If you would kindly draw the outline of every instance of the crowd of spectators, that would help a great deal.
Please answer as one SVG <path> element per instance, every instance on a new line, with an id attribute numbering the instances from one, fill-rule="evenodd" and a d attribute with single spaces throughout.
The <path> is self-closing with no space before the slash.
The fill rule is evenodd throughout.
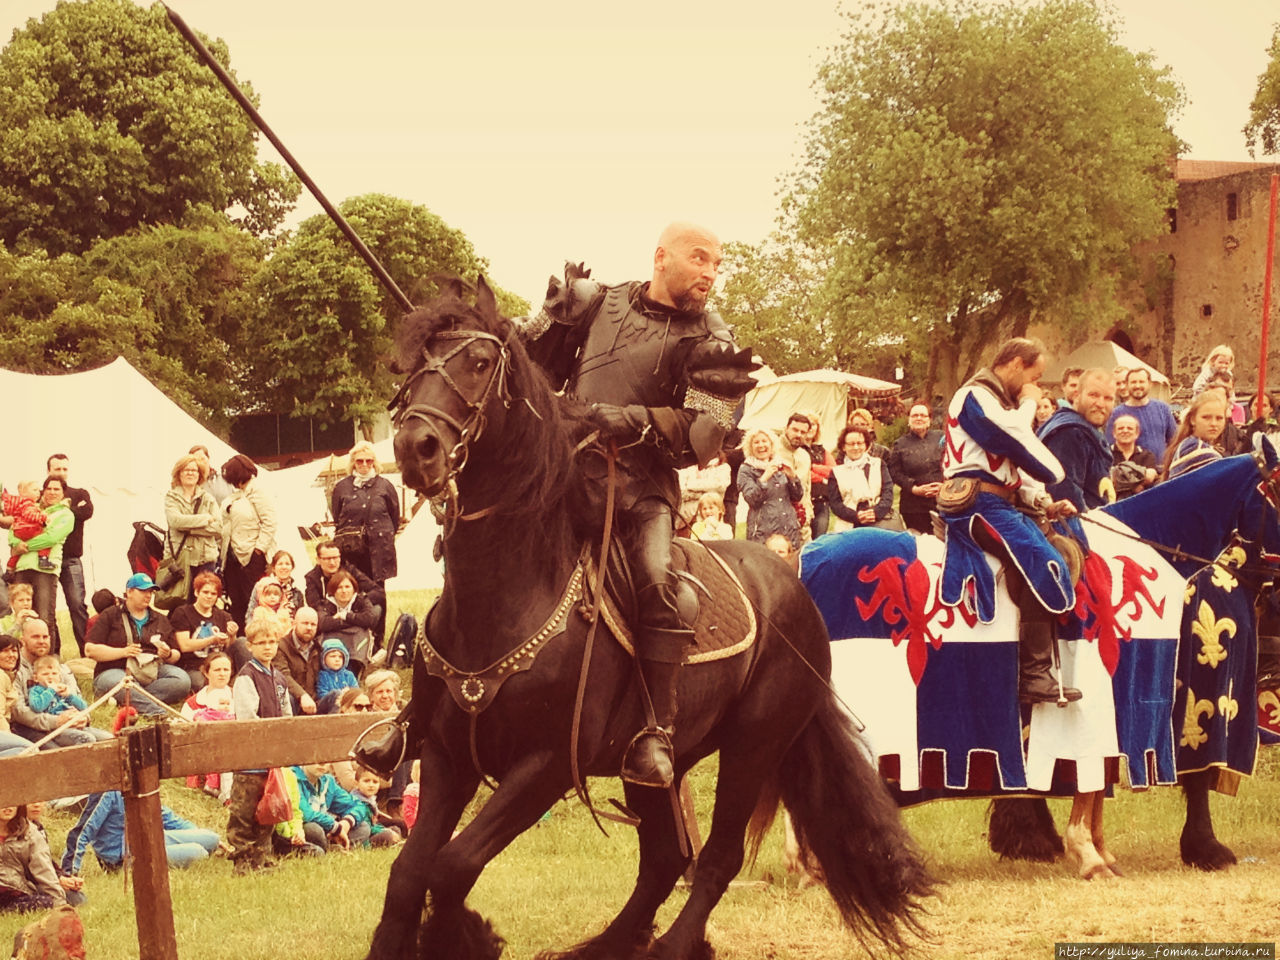
<path id="1" fill-rule="evenodd" d="M 163 502 L 166 542 L 157 573 L 133 572 L 118 592 L 101 588 L 93 595 L 94 617 L 86 615 L 82 567 L 83 526 L 94 514 L 90 494 L 68 484 L 69 458 L 51 455 L 43 484 L 23 483 L 5 490 L 0 525 L 7 529 L 11 558 L 0 595 L 0 758 L 110 739 L 139 714 L 178 715 L 191 722 L 326 713 L 400 709 L 399 674 L 381 667 L 386 580 L 396 572 L 394 536 L 400 521 L 398 494 L 378 471 L 371 445 L 359 443 L 350 453 L 350 475 L 336 485 L 332 502 L 336 524 L 356 553 L 348 558 L 333 539 L 319 543 L 315 567 L 297 579 L 294 555 L 275 548 L 276 512 L 250 459 L 237 455 L 215 471 L 203 446 L 177 458 Z M 397 813 L 411 773 L 407 762 L 389 784 L 344 763 L 340 776 L 325 765 L 304 765 L 286 771 L 295 818 L 261 835 L 246 806 L 261 787 L 266 771 L 216 772 L 188 779 L 188 785 L 218 797 L 230 810 L 226 848 L 241 873 L 266 865 L 270 852 L 321 852 L 327 848 L 396 843 L 408 832 Z M 39 803 L 0 809 L 0 848 L 25 871 L 21 895 L 0 894 L 0 909 L 34 909 L 81 898 L 83 855 L 91 848 L 102 867 L 113 870 L 124 860 L 123 804 L 118 792 L 83 797 L 84 812 L 68 840 L 62 875 L 54 866 L 38 825 Z M 218 850 L 219 837 L 166 812 L 165 829 L 171 864 L 185 865 Z M 61 585 L 78 650 L 59 649 L 56 597 Z M 113 730 L 91 724 L 91 711 L 104 703 L 117 711 Z M 345 826 L 316 835 L 314 824 L 326 825 L 326 810 Z M 72 667 L 89 680 L 84 692 Z M 157 597 L 173 595 L 162 608 Z"/>
<path id="2" fill-rule="evenodd" d="M 773 429 L 754 427 L 744 432 L 741 443 L 726 453 L 727 475 L 704 469 L 682 478 L 689 507 L 685 517 L 688 534 L 707 541 L 736 535 L 736 523 L 745 519 L 745 535 L 794 562 L 804 544 L 827 533 L 866 526 L 924 534 L 932 531 L 937 498 L 942 485 L 945 398 L 938 396 L 932 406 L 921 401 L 908 406 L 904 431 L 894 427 L 890 446 L 880 442 L 881 432 L 890 430 L 863 407 L 853 407 L 839 432 L 824 438 L 818 416 L 797 409 Z M 1110 478 L 1115 497 L 1121 499 L 1146 490 L 1212 455 L 1229 456 L 1249 451 L 1258 432 L 1280 440 L 1275 398 L 1268 393 L 1237 399 L 1233 374 L 1234 354 L 1228 345 L 1212 348 L 1195 380 L 1193 398 L 1181 407 L 1154 396 L 1151 370 L 1145 366 L 1089 372 L 1095 394 L 1101 378 L 1108 379 L 1108 412 L 1099 424 L 1086 417 L 1091 429 L 1098 430 L 1111 461 Z M 1032 428 L 1041 438 L 1056 412 L 1077 410 L 1084 368 L 1067 367 L 1055 390 L 1046 388 L 1036 407 Z M 738 513 L 739 501 L 746 504 L 745 518 Z"/>

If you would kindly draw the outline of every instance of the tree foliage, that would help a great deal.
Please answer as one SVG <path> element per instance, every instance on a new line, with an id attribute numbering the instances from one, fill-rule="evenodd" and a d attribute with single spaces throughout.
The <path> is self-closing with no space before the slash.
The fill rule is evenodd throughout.
<path id="1" fill-rule="evenodd" d="M 1251 156 L 1259 146 L 1264 155 L 1280 153 L 1280 25 L 1274 30 L 1268 50 L 1269 61 L 1266 70 L 1259 76 L 1257 90 L 1250 106 L 1250 120 L 1243 129 Z"/>
<path id="2" fill-rule="evenodd" d="M 279 165 L 257 159 L 257 133 L 250 120 L 170 26 L 160 3 L 147 10 L 128 0 L 64 1 L 38 21 L 32 19 L 0 53 L 0 239 L 12 249 L 44 249 L 51 255 L 84 251 L 95 242 L 150 224 L 178 225 L 190 208 L 205 204 L 220 212 L 234 208 L 242 226 L 259 235 L 275 229 L 298 196 L 299 184 Z M 225 43 L 205 40 L 216 58 L 229 69 L 229 54 Z"/>
<path id="3" fill-rule="evenodd" d="M 147 227 L 97 243 L 81 257 L 67 254 L 52 259 L 42 251 L 19 256 L 0 247 L 0 367 L 38 373 L 62 373 L 94 368 L 124 356 L 190 412 L 213 426 L 226 426 L 228 416 L 245 405 L 245 381 L 252 381 L 242 363 L 253 305 L 246 285 L 259 269 L 263 253 L 262 242 L 207 208 L 196 209 L 181 225 Z"/>
<path id="4" fill-rule="evenodd" d="M 1132 246 L 1161 232 L 1175 193 L 1167 163 L 1178 152 L 1169 117 L 1181 104 L 1181 90 L 1150 58 L 1121 47 L 1114 26 L 1091 0 L 1048 0 L 1032 7 L 1007 2 L 988 6 L 955 0 L 939 4 L 910 3 L 851 15 L 849 30 L 818 71 L 823 107 L 809 124 L 805 162 L 790 182 L 783 212 L 787 232 L 827 264 L 820 300 L 834 330 L 858 314 L 876 316 L 901 332 L 904 346 L 927 346 L 930 356 L 927 390 L 935 377 L 950 385 L 969 374 L 995 339 L 1024 330 L 1030 318 L 1051 316 L 1066 330 L 1097 313 L 1118 310 L 1111 292 L 1120 277 L 1133 272 Z"/>
<path id="5" fill-rule="evenodd" d="M 375 278 L 328 217 L 316 216 L 302 223 L 296 233 L 275 251 L 256 281 L 263 327 L 249 353 L 259 376 L 259 394 L 269 408 L 285 414 L 327 417 L 344 414 L 363 424 L 372 423 L 394 391 L 388 367 L 391 339 L 402 312 L 394 298 L 380 288 Z M 346 200 L 339 209 L 413 302 L 421 302 L 435 294 L 435 275 L 458 275 L 470 281 L 489 268 L 467 237 L 422 206 L 391 196 L 371 194 Z M 527 302 L 495 289 L 504 312 L 516 314 L 528 311 Z"/>

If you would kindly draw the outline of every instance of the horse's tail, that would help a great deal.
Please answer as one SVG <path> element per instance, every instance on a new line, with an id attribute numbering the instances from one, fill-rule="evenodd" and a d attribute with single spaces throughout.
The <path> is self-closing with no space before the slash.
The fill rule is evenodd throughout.
<path id="1" fill-rule="evenodd" d="M 869 750 L 831 694 L 825 695 L 817 712 L 784 756 L 778 779 L 783 803 L 790 814 L 801 849 L 815 858 L 844 921 L 865 946 L 865 934 L 870 934 L 896 953 L 905 951 L 904 932 L 926 936 L 921 921 L 922 899 L 934 894 L 935 881 L 924 864 L 921 852 L 901 821 L 897 807 L 869 759 Z"/>

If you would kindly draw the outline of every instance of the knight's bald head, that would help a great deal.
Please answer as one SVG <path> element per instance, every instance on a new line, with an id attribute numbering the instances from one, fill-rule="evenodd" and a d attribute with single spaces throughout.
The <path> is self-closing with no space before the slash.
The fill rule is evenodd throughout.
<path id="1" fill-rule="evenodd" d="M 714 283 L 722 257 L 721 245 L 717 236 L 707 228 L 685 221 L 677 221 L 668 225 L 660 235 L 654 257 L 654 272 L 649 294 L 655 300 L 685 311 L 696 311 L 702 309 Z"/>
<path id="2" fill-rule="evenodd" d="M 717 236 L 710 230 L 702 226 L 689 221 L 676 221 L 669 224 L 660 234 L 657 245 L 657 249 L 671 249 L 700 242 L 719 247 L 720 242 Z"/>

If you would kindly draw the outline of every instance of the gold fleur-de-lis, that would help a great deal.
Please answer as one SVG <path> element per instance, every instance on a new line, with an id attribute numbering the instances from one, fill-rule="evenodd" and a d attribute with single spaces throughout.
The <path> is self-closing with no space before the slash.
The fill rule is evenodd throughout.
<path id="1" fill-rule="evenodd" d="M 1221 717 L 1228 722 L 1232 720 L 1238 715 L 1239 707 L 1237 700 L 1225 694 L 1218 697 L 1218 710 Z"/>
<path id="2" fill-rule="evenodd" d="M 1200 725 L 1198 718 L 1202 714 L 1208 719 L 1214 715 L 1214 704 L 1208 700 L 1196 700 L 1193 690 L 1188 687 L 1185 714 L 1180 745 L 1196 749 L 1208 740 L 1208 736 Z"/>
<path id="3" fill-rule="evenodd" d="M 1237 630 L 1234 620 L 1227 618 L 1218 619 L 1207 601 L 1201 601 L 1196 620 L 1191 627 L 1192 634 L 1201 640 L 1202 645 L 1196 659 L 1200 663 L 1214 668 L 1227 657 L 1227 651 L 1218 638 L 1224 633 L 1229 637 L 1234 637 Z"/>
<path id="4" fill-rule="evenodd" d="M 1233 571 L 1220 565 L 1214 565 L 1211 575 L 1211 583 L 1228 593 L 1238 585 L 1238 581 Z M 1243 551 L 1236 549 L 1224 551 L 1222 558 L 1229 562 L 1236 559 L 1236 553 L 1240 554 L 1239 562 L 1244 563 Z"/>
<path id="5" fill-rule="evenodd" d="M 1280 725 L 1280 696 L 1274 691 L 1269 690 L 1258 694 L 1258 704 L 1267 717 L 1270 725 Z"/>

